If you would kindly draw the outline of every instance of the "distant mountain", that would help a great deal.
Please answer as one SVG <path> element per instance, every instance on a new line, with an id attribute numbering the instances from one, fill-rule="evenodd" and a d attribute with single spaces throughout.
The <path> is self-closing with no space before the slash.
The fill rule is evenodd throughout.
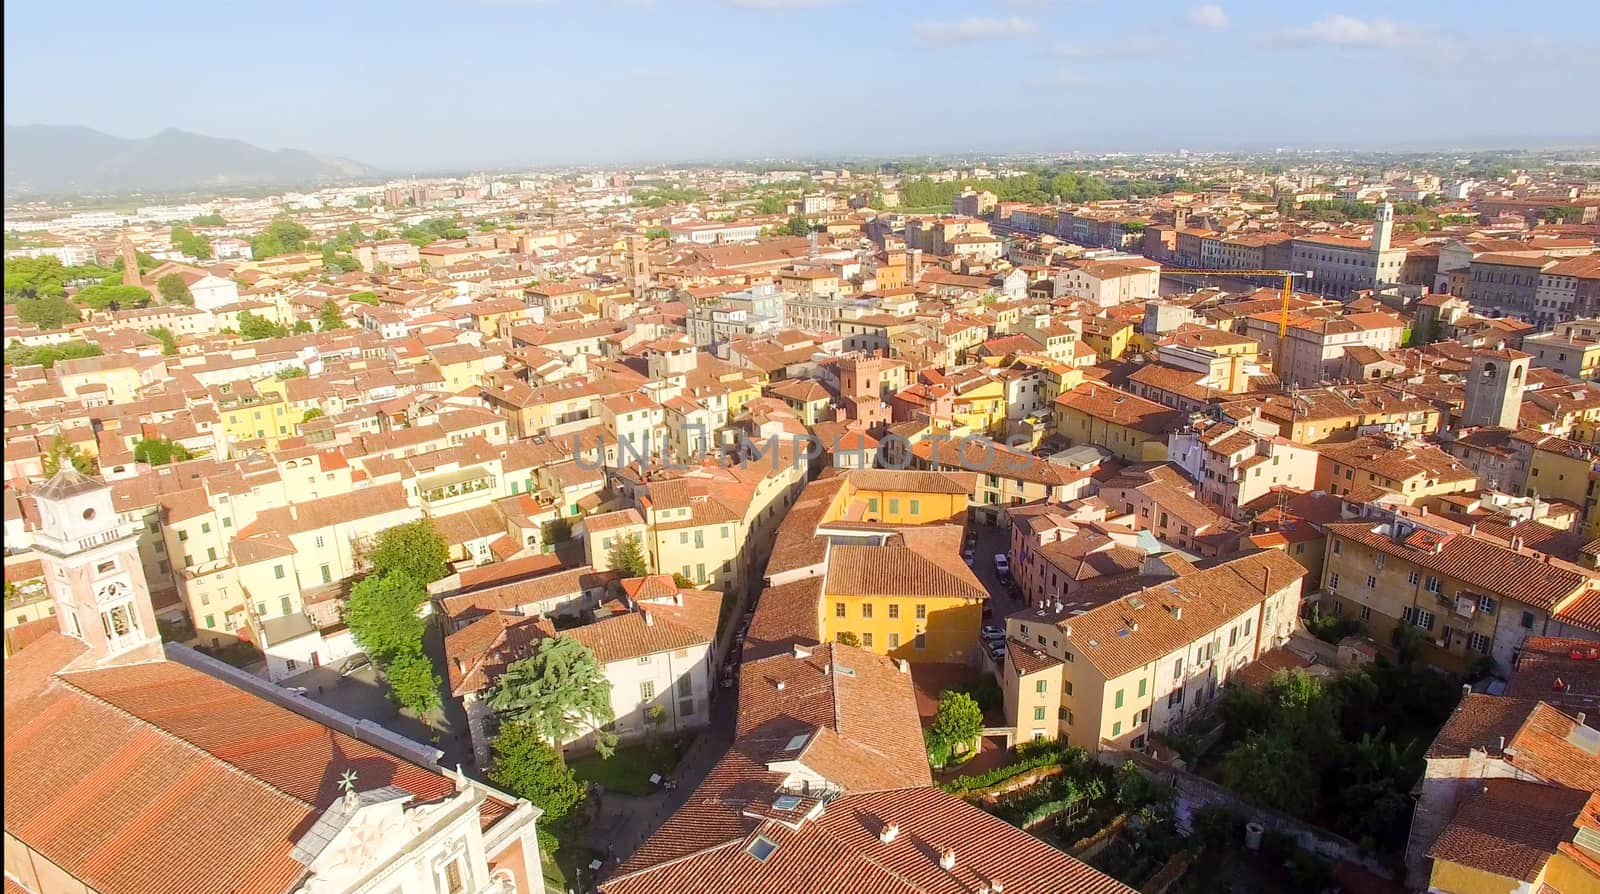
<path id="1" fill-rule="evenodd" d="M 122 139 L 82 126 L 6 125 L 4 141 L 4 189 L 6 196 L 70 193 L 115 193 L 253 186 L 300 185 L 375 176 L 380 172 L 370 166 L 343 158 L 316 155 L 302 150 L 267 150 L 241 141 L 204 136 L 170 128 L 144 139 Z"/>

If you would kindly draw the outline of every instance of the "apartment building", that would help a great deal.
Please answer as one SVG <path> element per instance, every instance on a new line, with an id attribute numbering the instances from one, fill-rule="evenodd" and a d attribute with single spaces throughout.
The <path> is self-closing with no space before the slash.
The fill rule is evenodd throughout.
<path id="1" fill-rule="evenodd" d="M 1019 742 L 1056 736 L 1095 753 L 1103 747 L 1143 749 L 1154 732 L 1181 731 L 1210 706 L 1236 671 L 1287 641 L 1295 626 L 1305 569 L 1279 551 L 1267 550 L 1231 559 L 1201 571 L 1191 571 L 1086 610 L 1045 607 L 1014 614 L 1006 620 L 1007 656 L 1001 675 L 1007 721 Z"/>
<path id="2" fill-rule="evenodd" d="M 1055 430 L 1072 445 L 1090 444 L 1103 448 L 1125 462 L 1133 463 L 1164 460 L 1167 452 L 1167 434 L 1187 420 L 1188 415 L 1124 391 L 1100 383 L 1084 383 L 1060 395 L 1054 402 Z"/>
<path id="3" fill-rule="evenodd" d="M 1378 436 L 1364 436 L 1351 441 L 1319 445 L 1315 488 L 1361 503 L 1371 502 L 1437 507 L 1440 497 L 1475 492 L 1479 481 L 1474 471 L 1438 447 L 1416 440 L 1404 440 Z"/>
<path id="4" fill-rule="evenodd" d="M 1403 627 L 1415 630 L 1424 661 L 1461 674 L 1489 658 L 1501 674 L 1511 667 L 1517 651 L 1527 637 L 1566 635 L 1600 639 L 1600 632 L 1585 630 L 1562 612 L 1592 602 L 1600 585 L 1592 572 L 1529 550 L 1516 537 L 1508 544 L 1420 516 L 1397 515 L 1326 524 L 1327 542 L 1321 586 L 1323 612 L 1358 619 L 1375 639 L 1397 642 Z"/>
<path id="5" fill-rule="evenodd" d="M 1167 460 L 1180 468 L 1195 485 L 1195 496 L 1204 503 L 1218 507 L 1229 518 L 1241 518 L 1247 505 L 1281 487 L 1303 490 L 1314 490 L 1318 464 L 1318 452 L 1278 436 L 1268 437 L 1232 423 L 1200 421 L 1169 435 Z"/>

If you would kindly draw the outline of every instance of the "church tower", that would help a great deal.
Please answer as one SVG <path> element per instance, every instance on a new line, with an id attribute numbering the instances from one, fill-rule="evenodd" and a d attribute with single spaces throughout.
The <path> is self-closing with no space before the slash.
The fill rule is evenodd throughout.
<path id="1" fill-rule="evenodd" d="M 636 298 L 642 298 L 644 290 L 649 286 L 652 276 L 652 272 L 647 250 L 648 238 L 640 234 L 632 234 L 628 239 L 629 285 Z"/>
<path id="2" fill-rule="evenodd" d="M 60 471 L 34 492 L 42 525 L 34 540 L 62 634 L 82 641 L 88 647 L 90 660 L 100 662 L 161 641 L 137 546 L 137 527 L 119 522 L 109 487 L 103 480 L 82 475 L 65 461 Z"/>
<path id="3" fill-rule="evenodd" d="M 142 279 L 139 269 L 136 251 L 128 234 L 124 232 L 121 239 L 121 254 L 123 266 L 123 285 L 132 286 L 142 285 Z"/>
<path id="4" fill-rule="evenodd" d="M 1523 391 L 1532 355 L 1510 350 L 1480 352 L 1471 358 L 1465 384 L 1466 388 L 1464 405 L 1460 420 L 1460 427 L 1491 426 L 1516 430 L 1519 421 Z"/>
<path id="5" fill-rule="evenodd" d="M 1390 250 L 1394 220 L 1394 213 L 1393 204 L 1385 202 L 1378 207 L 1371 240 L 1373 251 L 1382 252 Z"/>

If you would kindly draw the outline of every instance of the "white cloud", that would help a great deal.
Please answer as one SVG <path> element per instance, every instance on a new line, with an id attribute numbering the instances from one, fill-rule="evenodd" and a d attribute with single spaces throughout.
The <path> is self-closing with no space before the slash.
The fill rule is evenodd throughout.
<path id="1" fill-rule="evenodd" d="M 1037 29 L 1033 22 L 1018 16 L 1010 16 L 1002 18 L 992 18 L 975 17 L 953 22 L 923 22 L 915 25 L 915 31 L 922 39 L 931 43 L 959 43 L 1019 37 L 1034 33 Z"/>
<path id="2" fill-rule="evenodd" d="M 1333 15 L 1320 20 L 1307 27 L 1292 29 L 1278 36 L 1281 42 L 1298 45 L 1322 45 L 1340 47 L 1393 49 L 1414 46 L 1422 43 L 1423 36 L 1418 29 L 1386 19 L 1365 20 L 1343 15 Z"/>
<path id="3" fill-rule="evenodd" d="M 1202 28 L 1213 29 L 1221 29 L 1226 27 L 1228 23 L 1226 13 L 1220 6 L 1212 4 L 1205 4 L 1192 7 L 1187 11 L 1187 17 L 1190 23 Z"/>
<path id="4" fill-rule="evenodd" d="M 1092 82 L 1089 77 L 1080 72 L 1067 69 L 1058 69 L 1030 76 L 1027 82 L 1029 86 L 1063 88 L 1082 87 Z"/>

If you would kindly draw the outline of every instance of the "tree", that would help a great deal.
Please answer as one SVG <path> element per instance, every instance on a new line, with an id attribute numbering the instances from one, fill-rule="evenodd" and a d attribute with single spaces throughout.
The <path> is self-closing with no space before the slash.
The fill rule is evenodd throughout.
<path id="1" fill-rule="evenodd" d="M 422 650 L 419 641 L 418 648 L 398 654 L 385 670 L 384 674 L 396 702 L 419 716 L 439 708 L 441 702 L 440 691 L 441 681 L 430 660 Z"/>
<path id="2" fill-rule="evenodd" d="M 787 201 L 782 195 L 766 195 L 759 200 L 757 206 L 758 213 L 765 215 L 776 215 L 784 213 L 787 209 Z"/>
<path id="3" fill-rule="evenodd" d="M 150 292 L 142 286 L 116 285 L 99 284 L 86 287 L 73 294 L 74 301 L 97 310 L 114 310 L 146 306 L 153 300 Z"/>
<path id="4" fill-rule="evenodd" d="M 23 299 L 16 302 L 15 307 L 19 320 L 24 323 L 32 324 L 42 330 L 50 330 L 59 329 L 68 322 L 76 322 L 81 318 L 77 308 L 63 296 L 53 295 L 47 297 Z"/>
<path id="5" fill-rule="evenodd" d="M 386 667 L 402 655 L 421 652 L 425 623 L 416 612 L 427 596 L 423 586 L 403 571 L 393 571 L 386 574 L 370 574 L 354 586 L 345 608 L 345 620 L 355 640 L 380 667 Z"/>
<path id="6" fill-rule="evenodd" d="M 42 457 L 43 472 L 46 478 L 52 477 L 60 470 L 62 462 L 69 462 L 80 474 L 91 475 L 97 473 L 97 461 L 82 450 L 73 446 L 63 434 L 57 434 Z"/>
<path id="7" fill-rule="evenodd" d="M 983 727 L 983 718 L 981 709 L 975 700 L 964 691 L 946 690 L 940 697 L 935 717 L 930 729 L 933 736 L 940 741 L 949 745 L 958 754 L 970 749 Z"/>
<path id="8" fill-rule="evenodd" d="M 648 563 L 643 553 L 640 538 L 636 535 L 631 535 L 617 541 L 610 550 L 609 561 L 611 568 L 621 573 L 626 577 L 641 577 L 649 573 Z"/>
<path id="9" fill-rule="evenodd" d="M 674 584 L 681 589 L 693 589 L 699 586 L 694 580 L 678 572 L 674 572 L 673 575 Z"/>
<path id="10" fill-rule="evenodd" d="M 306 410 L 301 421 L 302 425 L 314 419 L 322 417 L 326 414 L 320 407 L 313 407 Z"/>
<path id="11" fill-rule="evenodd" d="M 332 299 L 327 299 L 320 308 L 318 319 L 321 331 L 326 331 L 347 328 L 337 305 Z"/>
<path id="12" fill-rule="evenodd" d="M 586 730 L 594 732 L 597 751 L 607 758 L 612 754 L 616 738 L 602 728 L 614 721 L 610 695 L 611 686 L 594 655 L 586 646 L 567 635 L 542 640 L 536 652 L 528 658 L 512 663 L 497 681 L 488 699 L 489 707 L 506 723 L 527 723 L 555 746 L 576 738 Z"/>
<path id="13" fill-rule="evenodd" d="M 213 256 L 208 239 L 199 236 L 183 226 L 175 226 L 171 232 L 171 244 L 185 255 L 202 260 L 209 259 Z"/>
<path id="14" fill-rule="evenodd" d="M 178 354 L 178 348 L 176 336 L 168 328 L 159 326 L 146 330 L 146 334 L 159 340 L 163 346 L 163 354 L 169 356 Z"/>
<path id="15" fill-rule="evenodd" d="M 1289 810 L 1305 816 L 1307 802 L 1314 798 L 1319 787 L 1317 771 L 1286 735 L 1274 733 L 1237 744 L 1224 755 L 1221 765 L 1222 779 L 1225 785 L 1253 803 L 1279 810 Z"/>
<path id="16" fill-rule="evenodd" d="M 563 761 L 560 753 L 548 743 L 533 726 L 522 723 L 503 724 L 492 743 L 493 765 L 488 774 L 489 780 L 504 791 L 528 800 L 542 811 L 538 829 L 541 850 L 548 854 L 559 848 L 560 838 L 553 831 L 564 827 L 566 816 L 585 798 L 585 788 Z"/>
<path id="17" fill-rule="evenodd" d="M 375 575 L 385 575 L 396 572 L 402 573 L 423 587 L 448 575 L 448 547 L 438 534 L 430 518 L 425 517 L 415 521 L 388 528 L 379 533 L 367 556 Z"/>
<path id="18" fill-rule="evenodd" d="M 352 302 L 365 304 L 371 306 L 375 306 L 379 304 L 379 298 L 375 292 L 369 291 L 361 291 L 348 296 L 348 300 Z"/>
<path id="19" fill-rule="evenodd" d="M 245 340 L 257 340 L 269 338 L 281 338 L 288 334 L 287 329 L 282 325 L 248 311 L 242 311 L 238 318 L 238 334 Z"/>
<path id="20" fill-rule="evenodd" d="M 670 232 L 664 227 L 658 228 L 650 228 L 645 231 L 645 235 L 647 239 L 652 240 L 662 239 L 663 240 L 670 239 Z"/>
<path id="21" fill-rule="evenodd" d="M 14 340 L 5 350 L 5 364 L 16 366 L 39 365 L 49 369 L 61 360 L 98 356 L 102 355 L 103 351 L 99 346 L 82 341 L 71 341 L 53 345 L 25 346 Z"/>
<path id="22" fill-rule="evenodd" d="M 313 326 L 309 321 L 303 320 L 297 320 L 291 329 L 291 333 L 296 335 L 305 334 L 309 334 L 313 332 Z"/>
<path id="23" fill-rule="evenodd" d="M 790 217 L 784 229 L 787 234 L 793 236 L 803 236 L 807 235 L 813 231 L 812 225 L 804 216 L 797 214 Z"/>
<path id="24" fill-rule="evenodd" d="M 157 288 L 163 299 L 168 304 L 178 304 L 188 306 L 193 306 L 194 300 L 190 289 L 182 277 L 176 273 L 170 273 L 161 277 L 157 282 Z"/>
<path id="25" fill-rule="evenodd" d="M 266 229 L 251 239 L 252 258 L 259 260 L 277 255 L 294 253 L 303 251 L 311 235 L 307 228 L 289 218 L 279 218 L 271 223 Z"/>
<path id="26" fill-rule="evenodd" d="M 225 226 L 227 222 L 219 213 L 213 212 L 211 213 L 199 215 L 191 219 L 190 224 L 196 226 Z"/>
<path id="27" fill-rule="evenodd" d="M 174 461 L 181 461 L 191 459 L 193 454 L 181 444 L 163 438 L 143 438 L 134 445 L 134 461 L 156 466 L 169 464 Z"/>
<path id="28" fill-rule="evenodd" d="M 300 366 L 292 366 L 280 370 L 275 373 L 275 378 L 279 380 L 286 380 L 303 377 L 309 375 L 307 368 Z"/>
<path id="29" fill-rule="evenodd" d="M 836 634 L 835 640 L 840 644 L 853 647 L 860 647 L 860 639 L 858 635 L 853 632 L 847 631 L 841 631 Z"/>

